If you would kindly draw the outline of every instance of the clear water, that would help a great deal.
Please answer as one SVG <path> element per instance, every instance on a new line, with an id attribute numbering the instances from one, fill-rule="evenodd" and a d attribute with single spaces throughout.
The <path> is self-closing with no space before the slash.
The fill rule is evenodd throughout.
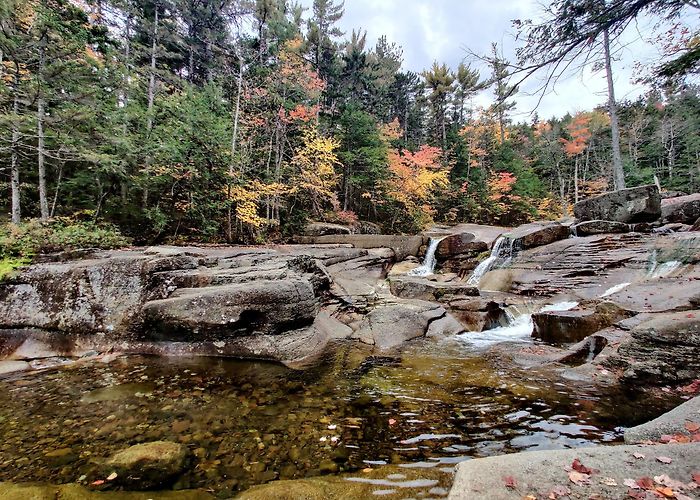
<path id="1" fill-rule="evenodd" d="M 514 242 L 512 239 L 500 236 L 494 242 L 490 256 L 479 263 L 467 280 L 467 284 L 478 285 L 484 274 L 495 268 L 504 267 L 510 263 L 514 255 Z"/>
<path id="2" fill-rule="evenodd" d="M 574 447 L 620 441 L 622 426 L 636 425 L 661 413 L 677 401 L 656 401 L 648 395 L 601 389 L 562 379 L 554 372 L 519 369 L 502 365 L 455 338 L 438 343 L 426 341 L 414 343 L 402 357 L 364 358 L 353 344 L 345 344 L 323 365 L 303 373 L 270 363 L 207 358 L 203 359 L 128 357 L 0 379 L 0 481 L 87 482 L 96 479 L 93 462 L 125 447 L 144 441 L 169 440 L 185 443 L 192 452 L 193 463 L 174 488 L 205 488 L 224 498 L 255 485 L 277 479 L 306 478 L 330 472 L 356 472 L 388 464 L 412 470 L 411 481 L 427 478 L 447 491 L 455 463 L 466 459 L 527 450 Z"/>

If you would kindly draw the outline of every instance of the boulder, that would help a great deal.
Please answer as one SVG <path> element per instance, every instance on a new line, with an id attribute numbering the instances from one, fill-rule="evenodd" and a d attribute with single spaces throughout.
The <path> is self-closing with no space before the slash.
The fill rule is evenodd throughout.
<path id="1" fill-rule="evenodd" d="M 588 336 L 610 326 L 619 321 L 632 315 L 611 302 L 602 302 L 593 310 L 578 310 L 556 311 L 536 313 L 532 315 L 534 328 L 532 336 L 549 343 L 558 344 L 579 342 Z"/>
<path id="2" fill-rule="evenodd" d="M 449 297 L 464 296 L 479 296 L 479 289 L 473 285 L 469 285 L 463 282 L 439 282 L 418 278 L 401 277 L 390 280 L 390 287 L 392 294 L 400 298 L 436 301 L 440 302 Z"/>
<path id="3" fill-rule="evenodd" d="M 349 244 L 358 249 L 370 249 L 389 248 L 393 250 L 395 255 L 395 260 L 404 260 L 408 255 L 418 256 L 421 247 L 424 243 L 424 237 L 420 235 L 415 236 L 395 235 L 357 234 L 338 234 L 313 237 L 304 236 L 297 238 L 299 243 L 312 244 Z"/>
<path id="4" fill-rule="evenodd" d="M 700 217 L 700 193 L 661 200 L 661 217 L 664 222 L 692 224 Z"/>
<path id="5" fill-rule="evenodd" d="M 534 222 L 517 227 L 505 236 L 513 242 L 512 248 L 520 250 L 532 248 L 546 245 L 569 237 L 569 228 L 557 222 Z"/>
<path id="6" fill-rule="evenodd" d="M 474 250 L 483 251 L 488 248 L 485 242 L 475 240 L 475 235 L 471 233 L 465 232 L 466 233 L 453 234 L 442 239 L 438 245 L 436 252 L 436 257 L 444 259 L 459 254 L 470 252 Z"/>
<path id="7" fill-rule="evenodd" d="M 573 226 L 573 234 L 576 236 L 586 236 L 610 233 L 625 233 L 630 232 L 631 228 L 630 225 L 621 222 L 601 220 L 591 220 L 582 222 Z"/>
<path id="8" fill-rule="evenodd" d="M 637 383 L 641 381 L 658 385 L 690 381 L 700 378 L 700 310 L 691 310 L 671 313 L 655 314 L 649 319 L 631 329 L 629 340 L 620 345 L 616 356 L 611 356 L 609 364 L 624 369 L 623 380 L 630 383 Z"/>
<path id="9" fill-rule="evenodd" d="M 499 322 L 504 313 L 499 304 L 487 298 L 476 297 L 472 298 L 465 298 L 451 301 L 447 307 L 448 311 L 460 322 L 467 331 L 481 331 L 495 327 L 500 326 Z"/>
<path id="10" fill-rule="evenodd" d="M 178 443 L 163 441 L 154 441 L 135 445 L 116 453 L 104 462 L 99 468 L 102 480 L 116 473 L 116 478 L 110 481 L 110 485 L 121 486 L 131 489 L 142 490 L 165 486 L 173 483 L 187 466 L 188 450 L 186 446 Z"/>
<path id="11" fill-rule="evenodd" d="M 426 335 L 432 322 L 447 316 L 446 309 L 436 304 L 417 300 L 403 302 L 375 308 L 365 316 L 353 337 L 363 343 L 374 346 L 375 353 L 392 349 L 407 341 Z"/>
<path id="12" fill-rule="evenodd" d="M 247 283 L 212 286 L 201 288 L 179 289 L 168 298 L 147 302 L 143 307 L 144 332 L 147 338 L 158 340 L 193 340 L 220 339 L 242 335 L 249 335 L 255 332 L 273 334 L 311 324 L 318 311 L 318 305 L 312 285 L 308 281 L 296 278 L 284 280 L 258 280 Z"/>
<path id="13" fill-rule="evenodd" d="M 346 234 L 350 234 L 353 232 L 349 227 L 338 224 L 319 222 L 311 222 L 306 225 L 303 232 L 304 236 L 313 236 L 311 237 L 329 235 Z"/>
<path id="14" fill-rule="evenodd" d="M 661 198 L 658 188 L 654 185 L 647 185 L 638 187 L 609 192 L 580 201 L 574 205 L 574 215 L 581 220 L 606 220 L 626 223 L 639 222 L 651 222 L 661 217 Z"/>

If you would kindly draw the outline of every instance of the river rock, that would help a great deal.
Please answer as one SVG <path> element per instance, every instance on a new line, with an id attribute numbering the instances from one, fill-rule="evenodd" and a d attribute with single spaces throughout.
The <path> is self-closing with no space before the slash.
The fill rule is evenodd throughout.
<path id="1" fill-rule="evenodd" d="M 610 233 L 625 233 L 630 232 L 631 229 L 630 225 L 621 222 L 601 220 L 591 220 L 582 222 L 573 226 L 574 235 L 579 236 L 586 236 Z"/>
<path id="2" fill-rule="evenodd" d="M 637 222 L 651 222 L 661 217 L 661 197 L 655 184 L 631 188 L 609 192 L 580 201 L 574 205 L 574 215 L 581 220 L 606 220 L 626 223 Z"/>
<path id="3" fill-rule="evenodd" d="M 397 304 L 392 304 L 374 309 L 366 315 L 353 337 L 363 343 L 374 346 L 376 352 L 386 351 L 398 346 L 404 342 L 417 338 L 425 336 L 429 329 L 431 323 L 448 315 L 446 310 L 437 304 L 417 300 L 413 301 L 403 301 Z"/>
<path id="4" fill-rule="evenodd" d="M 475 297 L 455 300 L 451 300 L 447 308 L 452 315 L 460 322 L 467 331 L 482 331 L 499 325 L 499 322 L 504 313 L 503 310 L 498 303 L 488 298 Z"/>
<path id="5" fill-rule="evenodd" d="M 661 217 L 664 222 L 670 222 L 688 224 L 693 224 L 700 216 L 700 193 L 661 200 Z"/>
<path id="6" fill-rule="evenodd" d="M 103 479 L 116 472 L 116 478 L 109 483 L 133 489 L 141 490 L 164 486 L 172 483 L 186 468 L 188 456 L 187 447 L 178 443 L 163 441 L 154 441 L 135 445 L 116 453 L 104 462 L 100 468 Z"/>
<path id="7" fill-rule="evenodd" d="M 390 282 L 391 293 L 400 298 L 427 300 L 441 302 L 450 297 L 463 296 L 479 296 L 479 291 L 477 287 L 463 282 L 438 282 L 425 279 L 408 277 L 392 278 Z"/>
<path id="8" fill-rule="evenodd" d="M 549 244 L 569 237 L 569 229 L 565 226 L 557 222 L 534 222 L 517 227 L 505 236 L 513 241 L 513 247 L 519 249 L 525 249 L 537 247 Z"/>
<path id="9" fill-rule="evenodd" d="M 550 343 L 558 344 L 579 342 L 588 336 L 610 326 L 620 320 L 632 315 L 609 301 L 597 305 L 594 310 L 576 310 L 541 312 L 532 314 L 534 328 L 532 336 Z"/>

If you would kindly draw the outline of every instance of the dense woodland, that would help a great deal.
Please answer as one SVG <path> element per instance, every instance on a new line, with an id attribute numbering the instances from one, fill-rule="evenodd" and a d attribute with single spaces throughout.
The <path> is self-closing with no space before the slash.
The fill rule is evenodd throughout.
<path id="1" fill-rule="evenodd" d="M 521 74 L 545 65 L 525 49 L 519 61 L 506 61 L 501 47 L 494 44 L 491 52 L 452 68 L 438 61 L 419 74 L 402 68 L 402 48 L 382 36 L 373 46 L 361 29 L 344 34 L 337 26 L 345 7 L 337 0 L 315 0 L 309 10 L 285 0 L 0 0 L 0 193 L 0 208 L 15 224 L 33 218 L 108 221 L 139 242 L 189 240 L 251 242 L 278 241 L 300 231 L 309 220 L 346 223 L 375 222 L 386 232 L 414 232 L 433 222 L 477 222 L 509 225 L 567 214 L 577 199 L 615 187 L 610 103 L 572 116 L 538 117 L 526 122 L 512 119 Z M 658 181 L 665 190 L 695 192 L 700 188 L 700 89 L 692 83 L 698 54 L 680 70 L 661 68 L 674 78 L 649 77 L 647 94 L 635 101 L 614 102 L 619 125 L 619 148 L 626 187 Z M 680 45 L 665 48 L 688 56 L 683 47 L 698 47 L 697 34 L 675 24 Z M 638 2 L 640 9 L 660 5 L 667 20 L 682 19 L 679 2 Z M 493 104 L 484 108 L 473 104 L 478 92 L 490 92 Z M 533 24 L 518 23 L 532 38 L 542 35 Z M 622 27 L 609 23 L 605 26 L 606 48 L 609 30 L 618 35 Z"/>

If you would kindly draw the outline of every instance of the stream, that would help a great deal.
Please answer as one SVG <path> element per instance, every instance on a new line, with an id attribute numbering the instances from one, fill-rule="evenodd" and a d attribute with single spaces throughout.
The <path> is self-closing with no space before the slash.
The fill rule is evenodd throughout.
<path id="1" fill-rule="evenodd" d="M 186 443 L 193 456 L 193 464 L 173 488 L 204 488 L 225 499 L 254 485 L 277 479 L 303 478 L 346 471 L 357 472 L 389 463 L 430 479 L 425 484 L 447 494 L 455 464 L 467 459 L 528 450 L 567 448 L 622 441 L 622 429 L 657 416 L 678 402 L 667 396 L 662 403 L 645 395 L 603 389 L 562 379 L 554 370 L 523 370 L 500 365 L 470 343 L 455 338 L 439 341 L 415 341 L 400 357 L 362 358 L 352 343 L 342 344 L 324 364 L 301 373 L 273 363 L 207 358 L 156 358 L 135 356 L 81 363 L 59 369 L 0 379 L 0 481 L 68 483 L 94 481 L 94 461 L 141 441 L 168 440 Z"/>

